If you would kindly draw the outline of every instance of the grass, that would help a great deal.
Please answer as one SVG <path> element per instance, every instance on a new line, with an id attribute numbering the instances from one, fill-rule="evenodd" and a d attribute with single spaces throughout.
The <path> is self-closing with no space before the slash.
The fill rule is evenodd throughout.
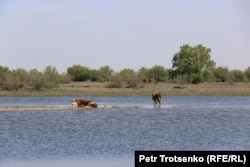
<path id="1" fill-rule="evenodd" d="M 18 91 L 8 91 L 0 90 L 0 96 L 85 96 L 83 95 L 99 96 L 103 95 L 106 96 L 114 95 L 121 96 L 139 96 L 150 95 L 156 91 L 161 91 L 163 95 L 170 96 L 250 96 L 250 83 L 236 83 L 232 84 L 226 83 L 215 83 L 217 82 L 209 83 L 203 83 L 195 85 L 191 84 L 186 84 L 182 85 L 174 83 L 160 83 L 156 84 L 152 83 L 146 84 L 141 88 L 107 88 L 107 83 L 89 82 L 73 82 L 69 84 L 61 84 L 58 88 L 50 89 L 46 89 L 39 91 L 32 90 L 30 87 L 26 87 Z"/>

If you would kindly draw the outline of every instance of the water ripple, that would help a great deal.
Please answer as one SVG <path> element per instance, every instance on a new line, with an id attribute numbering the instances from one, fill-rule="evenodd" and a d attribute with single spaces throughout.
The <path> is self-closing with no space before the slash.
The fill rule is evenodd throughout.
<path id="1" fill-rule="evenodd" d="M 0 155 L 0 160 L 12 160 L 16 161 L 20 160 L 63 159 L 87 159 L 95 157 L 109 158 L 118 157 L 126 158 L 132 157 L 135 150 L 236 150 L 243 150 L 250 149 L 250 121 L 249 108 L 246 103 L 249 102 L 249 97 L 241 102 L 242 98 L 235 98 L 233 103 L 228 101 L 229 97 L 223 100 L 223 98 L 210 97 L 199 99 L 199 104 L 194 97 L 192 102 L 183 97 L 175 98 L 175 103 L 168 105 L 163 105 L 162 108 L 145 107 L 144 96 L 139 102 L 133 105 L 123 101 L 123 105 L 134 106 L 143 106 L 141 107 L 129 107 L 101 108 L 94 110 L 76 110 L 54 111 L 38 111 L 0 112 L 0 146 L 1 150 Z M 211 105 L 207 105 L 215 102 L 214 98 L 217 104 Z M 172 100 L 168 99 L 169 103 Z"/>

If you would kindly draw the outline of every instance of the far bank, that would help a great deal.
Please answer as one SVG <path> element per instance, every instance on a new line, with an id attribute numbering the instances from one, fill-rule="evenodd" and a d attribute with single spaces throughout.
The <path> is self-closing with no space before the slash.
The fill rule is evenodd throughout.
<path id="1" fill-rule="evenodd" d="M 0 90 L 0 96 L 88 96 L 108 96 L 112 95 L 123 96 L 151 96 L 152 92 L 161 91 L 164 96 L 250 96 L 250 83 L 228 83 L 214 82 L 210 83 L 190 84 L 165 83 L 157 83 L 159 84 L 152 83 L 148 83 L 144 84 L 139 87 L 135 88 L 111 88 L 107 87 L 107 82 L 72 82 L 68 84 L 60 84 L 59 88 L 48 89 L 44 89 L 40 91 L 33 90 L 29 87 L 26 87 L 17 91 L 12 91 Z"/>

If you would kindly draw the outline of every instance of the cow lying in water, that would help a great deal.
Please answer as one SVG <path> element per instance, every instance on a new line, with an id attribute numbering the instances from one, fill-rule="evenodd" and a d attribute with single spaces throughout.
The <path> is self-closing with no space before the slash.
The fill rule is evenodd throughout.
<path id="1" fill-rule="evenodd" d="M 79 107 L 88 108 L 97 108 L 98 106 L 96 102 L 87 100 L 79 99 L 73 99 L 72 106 L 76 106 L 75 105 L 79 108 Z"/>
<path id="2" fill-rule="evenodd" d="M 162 96 L 161 92 L 157 92 L 152 94 L 152 99 L 154 102 L 154 106 L 155 108 L 158 102 L 160 108 L 161 104 L 161 100 Z"/>

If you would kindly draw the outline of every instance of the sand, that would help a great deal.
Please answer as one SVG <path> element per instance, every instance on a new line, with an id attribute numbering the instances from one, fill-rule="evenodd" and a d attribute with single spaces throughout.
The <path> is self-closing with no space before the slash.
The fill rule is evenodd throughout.
<path id="1" fill-rule="evenodd" d="M 94 110 L 97 108 L 81 107 L 77 108 L 76 106 L 0 106 L 0 112 L 7 111 L 52 111 L 69 110 Z M 96 109 L 137 109 L 146 108 L 143 106 L 115 106 L 117 105 L 112 106 L 108 106 L 104 105 L 106 106 L 100 106 Z"/>
<path id="2" fill-rule="evenodd" d="M 48 110 L 46 111 L 51 110 L 74 110 L 78 109 L 78 108 L 70 106 L 0 106 L 0 111 L 43 111 Z"/>

